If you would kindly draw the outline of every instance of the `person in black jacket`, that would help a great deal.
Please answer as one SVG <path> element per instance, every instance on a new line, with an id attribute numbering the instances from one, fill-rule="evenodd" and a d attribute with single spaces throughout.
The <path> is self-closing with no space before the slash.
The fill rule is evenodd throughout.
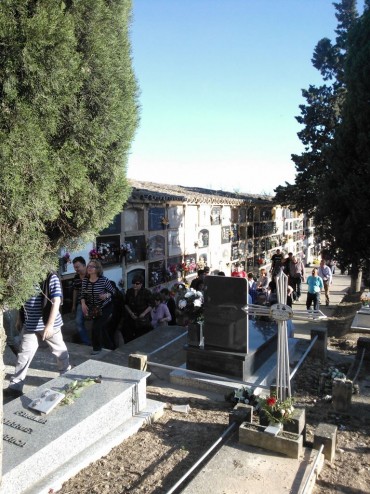
<path id="1" fill-rule="evenodd" d="M 123 330 L 125 343 L 143 335 L 152 330 L 150 315 L 152 307 L 152 295 L 150 291 L 144 287 L 144 279 L 139 275 L 133 277 L 132 283 L 132 287 L 126 291 L 125 302 L 125 313 L 124 328 Z"/>

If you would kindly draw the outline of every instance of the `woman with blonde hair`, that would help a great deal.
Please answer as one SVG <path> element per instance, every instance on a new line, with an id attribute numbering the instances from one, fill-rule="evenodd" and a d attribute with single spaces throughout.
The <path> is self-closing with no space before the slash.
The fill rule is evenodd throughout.
<path id="1" fill-rule="evenodd" d="M 104 344 L 107 348 L 111 349 L 115 348 L 114 342 L 112 342 L 106 330 L 107 324 L 112 314 L 112 297 L 115 291 L 113 286 L 109 279 L 103 276 L 103 270 L 101 262 L 95 259 L 91 259 L 87 266 L 87 277 L 83 280 L 82 287 L 81 303 L 82 311 L 86 319 L 92 320 L 92 331 L 91 336 L 93 349 L 91 355 L 97 355 L 102 349 Z"/>

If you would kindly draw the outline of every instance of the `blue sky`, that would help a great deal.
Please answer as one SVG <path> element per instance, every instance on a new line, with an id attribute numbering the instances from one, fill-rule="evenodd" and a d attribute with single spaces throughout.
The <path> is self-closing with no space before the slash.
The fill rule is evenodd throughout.
<path id="1" fill-rule="evenodd" d="M 321 82 L 320 74 L 313 68 L 311 60 L 316 43 L 324 36 L 334 40 L 336 24 L 335 9 L 330 0 L 133 0 L 133 16 L 131 30 L 133 64 L 140 88 L 141 121 L 132 145 L 128 166 L 128 177 L 140 180 L 253 193 L 272 193 L 274 188 L 286 181 L 294 182 L 295 170 L 291 157 L 292 153 L 302 153 L 303 147 L 296 134 L 301 129 L 295 118 L 299 113 L 299 105 L 304 103 L 300 90 Z"/>

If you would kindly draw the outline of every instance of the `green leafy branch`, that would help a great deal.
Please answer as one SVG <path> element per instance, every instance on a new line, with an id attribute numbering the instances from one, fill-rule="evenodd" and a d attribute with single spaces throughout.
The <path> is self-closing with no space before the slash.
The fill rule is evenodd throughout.
<path id="1" fill-rule="evenodd" d="M 63 391 L 65 394 L 65 396 L 61 402 L 62 405 L 69 405 L 74 403 L 75 399 L 79 398 L 84 388 L 88 387 L 96 383 L 101 383 L 102 377 L 103 376 L 99 376 L 94 378 L 90 377 L 84 379 L 76 380 L 69 384 L 64 387 Z"/>

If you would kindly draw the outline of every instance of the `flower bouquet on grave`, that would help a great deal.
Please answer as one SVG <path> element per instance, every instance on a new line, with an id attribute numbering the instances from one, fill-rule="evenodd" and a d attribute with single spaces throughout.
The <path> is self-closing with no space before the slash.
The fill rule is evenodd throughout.
<path id="1" fill-rule="evenodd" d="M 225 400 L 232 403 L 234 405 L 241 403 L 248 404 L 256 408 L 258 404 L 258 396 L 255 395 L 253 389 L 243 386 L 225 395 Z"/>
<path id="2" fill-rule="evenodd" d="M 264 398 L 258 398 L 258 407 L 260 416 L 260 420 L 265 419 L 269 423 L 283 424 L 291 420 L 294 410 L 293 404 L 293 400 L 290 396 L 284 400 L 280 400 L 273 394 Z"/>
<path id="3" fill-rule="evenodd" d="M 177 299 L 177 307 L 181 313 L 185 315 L 184 319 L 189 323 L 203 323 L 203 296 L 202 292 L 192 289 L 188 289 Z"/>
<path id="4" fill-rule="evenodd" d="M 100 253 L 95 249 L 91 249 L 93 250 L 90 250 L 89 255 L 90 260 L 95 259 L 100 260 L 102 257 Z"/>

